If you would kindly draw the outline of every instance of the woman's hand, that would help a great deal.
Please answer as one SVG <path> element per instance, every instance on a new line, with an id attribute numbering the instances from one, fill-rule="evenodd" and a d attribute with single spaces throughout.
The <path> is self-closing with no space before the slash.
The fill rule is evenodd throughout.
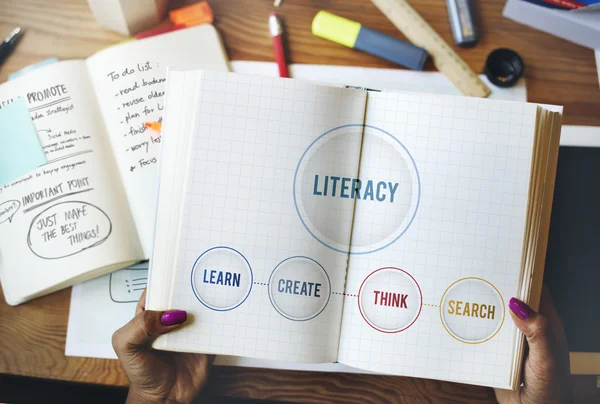
<path id="1" fill-rule="evenodd" d="M 112 340 L 113 346 L 124 370 L 130 381 L 130 385 L 127 403 L 190 403 L 198 394 L 206 382 L 208 367 L 213 358 L 202 354 L 181 353 L 153 350 L 151 344 L 158 336 L 180 328 L 187 318 L 186 311 L 172 311 L 162 312 L 145 310 L 145 290 L 137 306 L 136 315 L 131 321 L 114 333 Z"/>
<path id="2" fill-rule="evenodd" d="M 529 351 L 524 364 L 524 385 L 515 391 L 494 389 L 499 403 L 522 404 L 571 403 L 572 399 L 570 376 L 569 354 L 563 327 L 560 319 L 553 304 L 548 289 L 544 287 L 540 304 L 540 313 L 536 313 L 528 305 L 513 297 L 509 303 L 513 320 L 526 337 Z"/>

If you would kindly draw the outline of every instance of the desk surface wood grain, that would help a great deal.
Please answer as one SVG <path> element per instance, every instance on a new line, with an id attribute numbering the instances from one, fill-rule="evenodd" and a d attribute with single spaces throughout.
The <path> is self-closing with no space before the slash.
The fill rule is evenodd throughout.
<path id="1" fill-rule="evenodd" d="M 600 125 L 600 90 L 592 51 L 509 21 L 501 16 L 503 1 L 477 1 L 482 40 L 475 48 L 458 51 L 476 72 L 481 72 L 488 52 L 499 47 L 509 47 L 519 52 L 525 60 L 529 101 L 565 105 L 565 124 Z M 218 368 L 213 371 L 210 393 L 217 396 L 249 397 L 308 403 L 426 403 L 441 402 L 486 403 L 496 402 L 490 389 L 428 380 L 398 377 L 228 368 Z M 127 380 L 116 360 L 64 357 L 64 351 L 70 294 L 70 290 L 64 290 L 16 307 L 9 307 L 2 298 L 0 302 L 0 373 L 123 386 L 127 385 Z M 6 34 L 18 24 L 28 31 L 17 49 L 0 69 L 0 82 L 5 81 L 9 73 L 52 56 L 62 59 L 85 58 L 106 47 L 123 40 L 122 36 L 104 30 L 95 22 L 85 0 L 4 0 L 0 17 L 0 37 Z M 304 63 L 396 67 L 377 58 L 313 37 L 310 32 L 311 19 L 319 9 L 325 9 L 355 20 L 393 36 L 402 38 L 402 34 L 367 0 L 332 1 L 287 0 L 278 11 L 285 17 L 289 41 L 289 58 L 291 63 Z M 230 59 L 271 61 L 273 57 L 266 16 L 272 9 L 272 0 L 210 0 L 215 13 L 215 24 L 222 36 Z M 412 4 L 446 40 L 452 43 L 445 2 L 441 0 L 411 0 Z M 595 377 L 575 377 L 577 395 L 581 402 L 598 402 L 599 396 Z M 172 7 L 180 6 L 191 1 L 172 1 Z M 430 61 L 426 68 L 434 70 Z"/>

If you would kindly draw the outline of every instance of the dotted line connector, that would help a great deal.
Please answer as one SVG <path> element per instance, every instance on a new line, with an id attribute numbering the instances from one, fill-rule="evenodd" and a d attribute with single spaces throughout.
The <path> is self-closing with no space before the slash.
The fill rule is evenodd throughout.
<path id="1" fill-rule="evenodd" d="M 352 297 L 358 297 L 358 295 L 356 294 L 343 293 L 337 292 L 332 292 L 332 294 L 336 295 L 340 295 Z"/>

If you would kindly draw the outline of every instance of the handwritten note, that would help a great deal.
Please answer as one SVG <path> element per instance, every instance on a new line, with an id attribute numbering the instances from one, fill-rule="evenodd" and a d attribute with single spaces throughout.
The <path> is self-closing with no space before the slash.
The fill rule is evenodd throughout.
<path id="1" fill-rule="evenodd" d="M 85 63 L 81 61 L 67 61 L 53 64 L 6 83 L 0 86 L 1 111 L 7 111 L 18 102 L 25 102 L 24 110 L 38 144 L 38 150 L 44 159 L 44 163 L 0 187 L 0 246 L 3 264 L 0 274 L 6 299 L 9 304 L 18 304 L 53 285 L 117 263 L 132 261 L 143 258 L 120 178 L 110 149 L 105 128 Z"/>
<path id="2" fill-rule="evenodd" d="M 19 209 L 21 205 L 19 201 L 15 200 L 9 200 L 0 204 L 0 224 L 7 221 L 12 224 L 12 219 Z"/>
<path id="3" fill-rule="evenodd" d="M 130 156 L 129 163 L 129 171 L 142 170 L 150 167 L 158 162 L 159 145 L 161 139 L 159 133 L 154 132 L 143 124 L 148 121 L 155 121 L 162 122 L 163 98 L 165 84 L 164 69 L 160 69 L 160 62 L 143 61 L 127 66 L 121 70 L 113 70 L 106 74 L 107 87 L 114 89 L 116 114 L 119 118 L 120 135 L 125 138 L 122 144 L 123 151 Z"/>
<path id="4" fill-rule="evenodd" d="M 144 122 L 161 122 L 165 106 L 163 101 L 166 83 L 166 73 L 168 65 L 179 68 L 203 68 L 208 70 L 227 71 L 228 65 L 217 33 L 212 25 L 203 25 L 109 48 L 89 58 L 87 64 L 94 85 L 113 151 L 145 254 L 149 257 L 152 247 L 159 160 L 161 140 L 161 134 L 145 126 Z"/>
<path id="5" fill-rule="evenodd" d="M 29 111 L 34 122 L 40 124 L 38 131 L 38 136 L 44 140 L 44 151 L 48 159 L 51 160 L 59 155 L 63 155 L 66 152 L 72 152 L 80 146 L 85 147 L 82 143 L 90 144 L 91 136 L 79 134 L 77 130 L 69 126 L 57 127 L 53 128 L 43 124 L 39 121 L 49 117 L 56 119 L 62 119 L 64 124 L 69 121 L 64 118 L 68 115 L 73 115 L 77 113 L 76 106 L 71 94 L 69 87 L 64 82 L 58 84 L 48 85 L 34 89 L 26 94 L 27 101 L 29 105 Z"/>
<path id="6" fill-rule="evenodd" d="M 48 259 L 64 258 L 81 252 L 89 248 L 97 246 L 104 242 L 112 232 L 112 224 L 108 216 L 99 207 L 83 202 L 61 202 L 47 208 L 34 217 L 31 223 L 27 239 L 29 247 L 34 254 L 41 258 Z"/>

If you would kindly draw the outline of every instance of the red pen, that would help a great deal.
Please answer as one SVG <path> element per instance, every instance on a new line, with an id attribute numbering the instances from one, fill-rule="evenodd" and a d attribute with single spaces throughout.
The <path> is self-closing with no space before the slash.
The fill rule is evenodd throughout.
<path id="1" fill-rule="evenodd" d="M 272 37 L 275 56 L 276 61 L 278 65 L 279 72 L 279 76 L 283 78 L 288 78 L 289 76 L 288 70 L 285 58 L 285 54 L 283 42 L 283 31 L 281 22 L 279 16 L 275 13 L 271 13 L 269 16 L 269 24 L 270 32 Z"/>

